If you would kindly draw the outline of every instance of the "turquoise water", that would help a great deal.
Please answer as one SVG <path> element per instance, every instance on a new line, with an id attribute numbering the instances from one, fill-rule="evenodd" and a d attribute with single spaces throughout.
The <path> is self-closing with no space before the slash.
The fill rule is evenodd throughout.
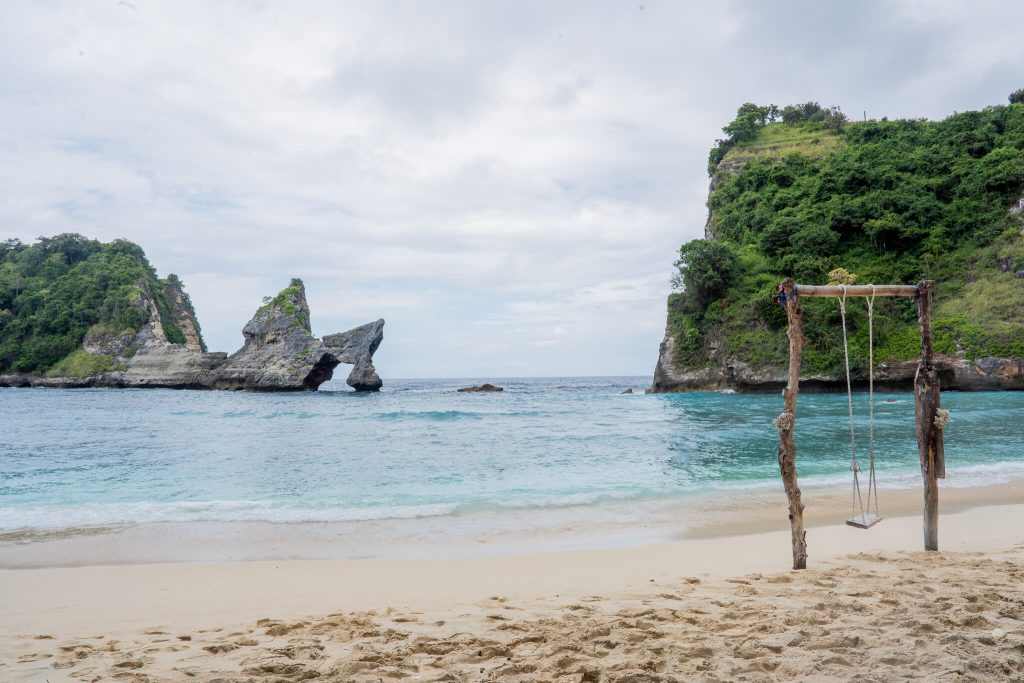
<path id="1" fill-rule="evenodd" d="M 0 531 L 157 522 L 219 521 L 322 522 L 447 516 L 467 511 L 582 506 L 606 501 L 670 499 L 718 489 L 741 492 L 780 486 L 776 458 L 777 433 L 771 423 L 782 407 L 779 395 L 693 394 L 667 395 L 619 395 L 623 389 L 643 390 L 648 378 L 564 378 L 496 381 L 507 389 L 503 394 L 456 394 L 468 380 L 390 381 L 381 394 L 358 395 L 333 382 L 317 393 L 269 394 L 157 390 L 86 390 L 0 389 Z M 953 413 L 945 438 L 950 486 L 996 483 L 1024 475 L 1024 393 L 943 393 L 943 405 Z M 848 485 L 849 449 L 845 395 L 801 395 L 797 431 L 800 477 L 806 483 Z M 908 394 L 878 394 L 876 408 L 879 479 L 881 487 L 919 487 L 912 397 Z M 866 394 L 855 395 L 860 443 L 867 445 Z"/>

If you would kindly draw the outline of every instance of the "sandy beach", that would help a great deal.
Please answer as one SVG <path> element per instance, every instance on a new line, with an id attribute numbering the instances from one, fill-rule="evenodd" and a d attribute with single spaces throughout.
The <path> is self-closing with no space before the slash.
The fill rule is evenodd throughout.
<path id="1" fill-rule="evenodd" d="M 11 569 L 0 571 L 0 667 L 11 681 L 176 680 L 450 680 L 571 681 L 909 679 L 1020 680 L 1024 668 L 1024 504 L 974 506 L 942 516 L 942 553 L 921 553 L 921 522 L 918 516 L 890 517 L 867 533 L 838 524 L 811 527 L 809 570 L 790 572 L 788 529 L 726 534 L 629 547 L 477 557 L 202 563 L 168 563 Z"/>

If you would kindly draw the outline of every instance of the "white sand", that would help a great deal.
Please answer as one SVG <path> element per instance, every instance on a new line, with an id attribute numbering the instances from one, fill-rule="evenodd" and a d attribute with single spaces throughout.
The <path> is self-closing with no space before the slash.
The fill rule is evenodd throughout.
<path id="1" fill-rule="evenodd" d="M 1020 570 L 1024 549 L 1024 504 L 975 508 L 941 517 L 939 553 L 906 554 L 922 547 L 920 517 L 889 518 L 867 532 L 836 524 L 808 530 L 809 572 L 790 572 L 789 530 L 672 542 L 638 547 L 454 559 L 358 560 L 163 564 L 0 570 L 0 662 L 13 680 L 74 680 L 90 680 L 125 672 L 171 680 L 187 678 L 181 666 L 203 675 L 216 671 L 240 675 L 245 662 L 276 656 L 267 645 L 289 642 L 285 632 L 310 640 L 325 636 L 341 648 L 322 666 L 339 668 L 365 647 L 385 647 L 389 639 L 364 634 L 365 643 L 354 651 L 353 619 L 367 621 L 370 633 L 414 623 L 395 642 L 418 638 L 441 641 L 451 636 L 453 622 L 477 635 L 507 622 L 521 623 L 517 635 L 541 629 L 554 639 L 558 623 L 580 627 L 578 603 L 607 617 L 644 606 L 664 615 L 693 607 L 678 591 L 699 577 L 704 587 L 693 598 L 705 606 L 736 586 L 727 579 L 741 575 L 779 574 L 815 594 L 800 608 L 811 612 L 816 599 L 834 611 L 835 621 L 861 614 L 849 598 L 835 595 L 823 577 L 839 576 L 847 587 L 855 585 L 858 571 L 872 574 L 864 598 L 879 610 L 896 615 L 895 605 L 903 605 L 905 619 L 926 618 L 905 610 L 935 606 L 934 601 L 909 599 L 939 582 L 948 600 L 957 601 L 968 588 L 986 593 L 979 581 L 991 583 L 986 600 L 1005 600 L 1003 612 L 985 610 L 984 630 L 1000 629 L 996 650 L 1019 647 L 1018 662 L 1024 661 L 1024 586 Z M 730 619 L 744 621 L 753 639 L 762 620 L 779 619 L 779 594 L 760 605 L 756 592 L 743 596 L 749 616 L 734 614 Z M 404 650 L 395 655 L 400 671 L 442 678 L 465 664 L 428 666 Z M 911 567 L 912 580 L 902 588 L 887 585 L 887 577 L 907 579 L 901 567 Z M 249 644 L 213 652 L 228 634 Z M 682 672 L 685 658 L 679 651 L 661 663 Z M 553 656 L 544 655 L 548 680 L 559 668 Z M 294 629 L 259 620 L 305 621 Z M 499 605 L 508 618 L 491 619 L 489 610 Z M 924 646 L 942 651 L 941 641 L 924 637 Z M 889 588 L 897 593 L 895 604 L 880 602 Z M 638 663 L 635 657 L 625 657 L 620 672 Z M 504 663 L 520 661 L 514 651 L 499 658 Z M 111 640 L 120 641 L 111 652 L 99 652 Z M 947 625 L 935 627 L 944 633 L 960 631 Z M 372 670 L 356 667 L 345 676 Z M 478 648 L 476 641 L 454 650 Z M 769 647 L 764 656 L 778 658 Z M 856 567 L 870 561 L 870 570 Z M 127 656 L 131 663 L 116 667 Z"/>

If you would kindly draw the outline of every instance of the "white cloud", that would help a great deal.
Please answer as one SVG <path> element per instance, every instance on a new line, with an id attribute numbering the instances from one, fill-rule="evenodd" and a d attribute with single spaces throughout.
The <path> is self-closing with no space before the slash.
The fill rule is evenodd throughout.
<path id="1" fill-rule="evenodd" d="M 657 353 L 672 262 L 680 242 L 703 234 L 707 150 L 740 103 L 815 100 L 877 115 L 937 115 L 998 102 L 1016 87 L 1024 51 L 1017 30 L 1024 11 L 1017 3 L 882 3 L 826 4 L 542 2 L 368 3 L 113 2 L 8 3 L 0 30 L 0 218 L 7 234 L 25 239 L 63 231 L 138 241 L 162 273 L 179 272 L 194 299 L 211 349 L 235 350 L 241 327 L 261 300 L 298 275 L 306 280 L 318 333 L 384 316 L 389 321 L 378 365 L 385 376 L 648 373 Z"/>

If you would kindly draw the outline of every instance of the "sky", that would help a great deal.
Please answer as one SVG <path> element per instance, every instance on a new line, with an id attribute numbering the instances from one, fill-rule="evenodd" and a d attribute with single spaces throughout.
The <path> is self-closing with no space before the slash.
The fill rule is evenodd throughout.
<path id="1" fill-rule="evenodd" d="M 1006 101 L 1009 92 L 1024 86 L 1023 2 L 702 2 L 499 1 L 378 2 L 56 1 L 5 2 L 0 31 L 0 239 L 78 232 L 104 241 L 124 237 L 142 245 L 160 275 L 179 274 L 193 300 L 210 350 L 234 351 L 242 344 L 241 328 L 262 301 L 299 276 L 305 281 L 316 335 L 342 331 L 383 316 L 387 322 L 375 363 L 383 378 L 611 375 L 651 375 L 656 362 L 676 251 L 683 242 L 702 236 L 706 212 L 708 150 L 743 102 L 782 104 L 812 100 L 841 107 L 850 117 L 941 117 Z"/>

